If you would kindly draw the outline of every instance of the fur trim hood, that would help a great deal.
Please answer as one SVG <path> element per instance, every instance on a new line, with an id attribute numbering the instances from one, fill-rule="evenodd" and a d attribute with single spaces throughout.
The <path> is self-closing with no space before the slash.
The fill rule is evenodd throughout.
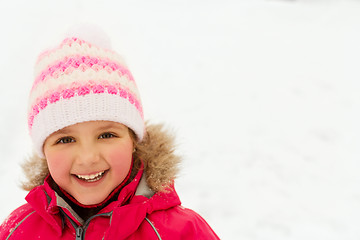
<path id="1" fill-rule="evenodd" d="M 143 162 L 146 182 L 150 189 L 155 192 L 161 192 L 166 190 L 173 182 L 178 172 L 178 165 L 180 161 L 180 157 L 175 154 L 174 136 L 167 130 L 166 130 L 162 124 L 150 124 L 146 123 L 146 133 L 143 140 L 140 143 L 136 142 L 134 144 L 137 151 L 133 154 L 134 160 L 134 166 L 132 174 L 130 175 L 135 176 Z M 47 164 L 46 159 L 38 157 L 35 153 L 21 165 L 27 179 L 22 183 L 21 187 L 25 190 L 29 191 L 38 186 L 44 183 L 44 180 L 49 173 L 49 170 Z"/>

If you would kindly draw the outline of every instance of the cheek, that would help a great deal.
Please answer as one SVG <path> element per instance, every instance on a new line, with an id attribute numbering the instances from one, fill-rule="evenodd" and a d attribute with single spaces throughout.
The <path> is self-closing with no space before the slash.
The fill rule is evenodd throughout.
<path id="1" fill-rule="evenodd" d="M 132 161 L 132 148 L 131 146 L 127 146 L 123 148 L 112 149 L 109 153 L 109 161 L 112 168 L 115 173 L 120 177 L 125 177 L 128 173 L 129 172 Z"/>
<path id="2" fill-rule="evenodd" d="M 63 175 L 66 171 L 68 173 L 70 170 L 71 165 L 68 164 L 66 160 L 67 160 L 67 154 L 61 151 L 58 152 L 50 153 L 45 154 L 46 159 L 49 169 L 50 172 L 53 178 L 55 179 L 59 176 Z"/>

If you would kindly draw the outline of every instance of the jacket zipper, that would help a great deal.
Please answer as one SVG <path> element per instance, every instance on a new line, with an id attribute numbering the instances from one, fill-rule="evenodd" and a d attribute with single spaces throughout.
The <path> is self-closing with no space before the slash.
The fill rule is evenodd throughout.
<path id="1" fill-rule="evenodd" d="M 91 220 L 96 217 L 103 216 L 109 216 L 109 218 L 112 214 L 112 212 L 105 213 L 94 215 L 87 220 L 84 224 L 83 226 L 79 225 L 76 224 L 74 220 L 72 220 L 60 207 L 61 212 L 67 217 L 74 228 L 75 230 L 76 235 L 76 239 L 74 240 L 84 240 L 85 238 L 85 234 L 88 226 Z"/>
<path id="2" fill-rule="evenodd" d="M 76 227 L 75 232 L 76 230 L 76 240 L 82 240 L 83 238 L 83 232 L 84 232 L 82 227 L 81 226 L 77 226 L 79 227 Z"/>

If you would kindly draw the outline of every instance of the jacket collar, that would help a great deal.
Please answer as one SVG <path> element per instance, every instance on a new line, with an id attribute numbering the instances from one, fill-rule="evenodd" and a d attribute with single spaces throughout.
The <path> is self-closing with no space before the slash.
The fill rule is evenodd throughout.
<path id="1" fill-rule="evenodd" d="M 181 204 L 180 200 L 173 187 L 172 187 L 166 192 L 153 193 L 146 183 L 146 177 L 143 169 L 140 169 L 134 179 L 121 190 L 117 199 L 99 211 L 99 214 L 104 213 L 112 212 L 112 222 L 118 224 L 124 224 L 128 225 L 127 221 L 131 220 L 133 222 L 132 226 L 125 230 L 124 229 L 111 236 L 128 236 L 138 228 L 146 216 L 154 211 L 167 209 Z M 45 180 L 44 184 L 33 189 L 29 193 L 26 197 L 27 201 L 42 218 L 52 226 L 59 236 L 61 236 L 64 225 L 64 218 L 62 214 L 60 214 L 60 208 L 73 220 L 79 225 L 83 224 L 82 219 L 71 209 L 70 205 L 55 192 L 51 187 L 51 178 L 48 176 Z M 114 228 L 108 232 L 119 231 Z M 127 207 L 121 207 L 125 205 Z"/>

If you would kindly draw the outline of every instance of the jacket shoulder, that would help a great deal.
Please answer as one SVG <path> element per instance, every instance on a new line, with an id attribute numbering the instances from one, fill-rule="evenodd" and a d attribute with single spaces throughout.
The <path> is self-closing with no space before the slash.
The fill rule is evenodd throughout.
<path id="1" fill-rule="evenodd" d="M 209 239 L 220 239 L 209 225 L 199 214 L 192 210 L 184 207 L 179 205 L 172 208 L 165 210 L 161 211 L 157 211 L 147 217 L 152 222 L 154 227 L 159 230 L 160 236 L 164 239 Z"/>
<path id="2" fill-rule="evenodd" d="M 26 203 L 13 211 L 3 222 L 0 226 L 0 240 L 4 240 L 16 229 L 18 225 L 34 212 L 34 209 L 27 203 Z"/>

